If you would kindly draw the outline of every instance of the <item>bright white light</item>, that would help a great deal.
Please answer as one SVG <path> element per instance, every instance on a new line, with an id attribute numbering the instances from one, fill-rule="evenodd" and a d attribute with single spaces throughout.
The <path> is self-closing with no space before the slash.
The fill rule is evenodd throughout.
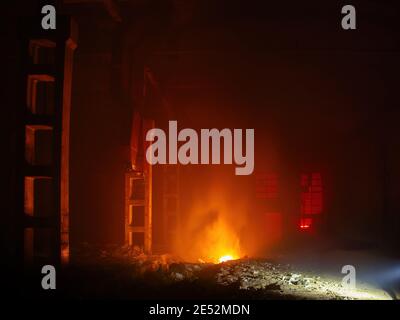
<path id="1" fill-rule="evenodd" d="M 354 288 L 355 289 L 343 287 L 340 285 L 332 285 L 327 283 L 321 290 L 334 292 L 337 295 L 344 298 L 359 300 L 393 300 L 385 291 L 372 287 Z"/>
<path id="2" fill-rule="evenodd" d="M 225 262 L 231 260 L 233 260 L 233 257 L 230 255 L 226 255 L 219 258 L 219 263 Z"/>

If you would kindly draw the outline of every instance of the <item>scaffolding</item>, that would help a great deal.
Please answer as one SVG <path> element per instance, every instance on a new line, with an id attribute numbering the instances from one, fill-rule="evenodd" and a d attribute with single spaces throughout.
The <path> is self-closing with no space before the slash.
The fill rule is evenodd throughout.
<path id="1" fill-rule="evenodd" d="M 20 85 L 21 92 L 20 99 L 18 134 L 17 201 L 18 223 L 21 234 L 19 245 L 23 254 L 23 264 L 49 263 L 54 264 L 67 263 L 69 259 L 69 137 L 71 94 L 73 53 L 77 45 L 77 27 L 73 20 L 65 16 L 57 16 L 57 30 L 42 30 L 39 18 L 25 19 L 21 24 L 21 62 Z"/>
<path id="2" fill-rule="evenodd" d="M 136 142 L 132 144 L 136 149 L 132 156 L 130 168 L 125 172 L 125 244 L 137 248 L 150 255 L 152 251 L 152 167 L 145 159 L 145 154 L 148 144 L 143 138 L 148 130 L 154 127 L 154 122 L 151 120 L 139 120 L 138 114 L 132 125 L 137 127 L 133 128 L 132 132 L 137 132 L 133 138 Z"/>

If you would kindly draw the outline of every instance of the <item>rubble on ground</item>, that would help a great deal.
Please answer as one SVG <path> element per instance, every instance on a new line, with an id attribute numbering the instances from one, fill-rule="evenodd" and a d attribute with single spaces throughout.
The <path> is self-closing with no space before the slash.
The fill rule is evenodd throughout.
<path id="1" fill-rule="evenodd" d="M 303 299 L 321 299 L 350 300 L 358 298 L 356 297 L 368 298 L 368 295 L 362 294 L 364 292 L 359 290 L 359 295 L 352 295 L 358 291 L 351 292 L 348 292 L 337 279 L 324 278 L 308 273 L 301 273 L 295 270 L 289 265 L 284 265 L 260 259 L 247 259 L 245 260 L 237 260 L 231 261 L 221 264 L 220 270 L 216 276 L 217 283 L 227 286 L 235 283 L 239 283 L 239 288 L 243 290 L 265 290 L 285 297 L 289 296 L 294 298 Z"/>
<path id="2" fill-rule="evenodd" d="M 233 260 L 218 264 L 200 262 L 194 263 L 188 263 L 177 257 L 169 254 L 157 255 L 146 255 L 138 247 L 122 246 L 109 246 L 105 248 L 84 248 L 79 252 L 81 259 L 99 262 L 103 265 L 112 264 L 117 262 L 125 266 L 135 278 L 145 275 L 156 275 L 156 280 L 165 283 L 188 283 L 198 281 L 204 281 L 220 287 L 232 287 L 232 290 L 239 290 L 240 292 L 252 294 L 256 292 L 257 296 L 267 298 L 272 295 L 276 297 L 300 299 L 353 299 L 358 298 L 348 294 L 337 279 L 323 278 L 312 273 L 296 270 L 292 266 L 264 259 L 245 259 Z M 361 299 L 369 296 L 360 295 Z"/>

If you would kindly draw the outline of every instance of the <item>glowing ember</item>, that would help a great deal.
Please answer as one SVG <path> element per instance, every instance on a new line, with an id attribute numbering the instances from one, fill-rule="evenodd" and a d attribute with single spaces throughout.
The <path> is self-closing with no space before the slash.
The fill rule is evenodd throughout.
<path id="1" fill-rule="evenodd" d="M 234 260 L 234 258 L 230 255 L 225 255 L 219 258 L 219 263 L 222 263 L 230 260 Z"/>

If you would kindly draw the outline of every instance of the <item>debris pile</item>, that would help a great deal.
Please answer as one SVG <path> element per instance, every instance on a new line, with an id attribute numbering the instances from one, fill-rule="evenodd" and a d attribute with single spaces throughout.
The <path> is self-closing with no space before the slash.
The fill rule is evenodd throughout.
<path id="1" fill-rule="evenodd" d="M 199 264 L 179 263 L 174 263 L 169 266 L 170 277 L 175 281 L 188 280 L 192 281 L 198 279 L 198 272 L 199 272 L 207 265 L 205 264 Z"/>
<path id="2" fill-rule="evenodd" d="M 118 281 L 124 285 L 129 285 L 129 281 L 142 281 L 146 284 L 156 287 L 164 285 L 180 288 L 200 285 L 201 288 L 209 288 L 209 292 L 215 292 L 225 289 L 224 294 L 228 294 L 268 299 L 269 297 L 289 299 L 373 299 L 379 293 L 379 297 L 388 298 L 381 293 L 362 289 L 356 290 L 343 287 L 340 279 L 318 276 L 315 272 L 308 272 L 297 270 L 293 266 L 264 259 L 248 258 L 228 261 L 218 264 L 207 263 L 200 261 L 196 263 L 190 263 L 170 254 L 154 255 L 146 255 L 139 248 L 127 246 L 110 246 L 104 247 L 85 245 L 74 251 L 75 263 L 79 262 L 80 265 L 87 265 L 97 271 L 108 272 L 112 270 L 118 270 Z"/>
<path id="3" fill-rule="evenodd" d="M 341 285 L 335 282 L 326 280 L 322 280 L 319 276 L 315 276 L 294 272 L 289 265 L 284 265 L 263 260 L 247 259 L 249 260 L 236 260 L 221 264 L 220 270 L 216 276 L 217 283 L 224 285 L 230 285 L 234 283 L 238 283 L 240 289 L 247 290 L 264 290 L 273 291 L 277 294 L 302 298 L 307 298 L 344 299 L 340 295 L 336 294 L 336 290 L 332 290 L 335 286 L 339 288 Z"/>

